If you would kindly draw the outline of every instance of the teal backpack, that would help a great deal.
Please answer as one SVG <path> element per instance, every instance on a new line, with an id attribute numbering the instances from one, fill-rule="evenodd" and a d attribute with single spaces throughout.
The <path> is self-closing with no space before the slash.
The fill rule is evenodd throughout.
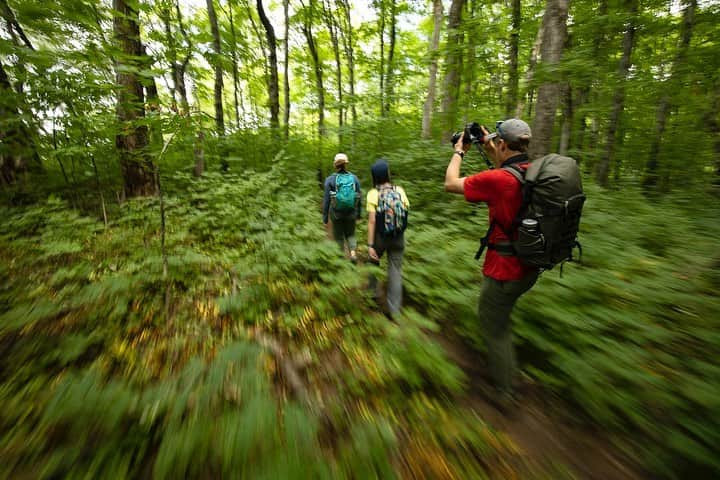
<path id="1" fill-rule="evenodd" d="M 354 176 L 349 173 L 337 173 L 335 179 L 335 190 L 333 198 L 333 212 L 335 218 L 347 218 L 355 215 L 356 206 L 359 199 Z"/>

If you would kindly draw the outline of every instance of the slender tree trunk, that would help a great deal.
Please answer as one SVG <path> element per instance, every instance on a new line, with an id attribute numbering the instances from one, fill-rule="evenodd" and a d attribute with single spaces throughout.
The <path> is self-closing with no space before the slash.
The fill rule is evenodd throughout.
<path id="1" fill-rule="evenodd" d="M 344 144 L 342 131 L 344 120 L 343 91 L 342 76 L 342 66 L 340 56 L 340 50 L 338 38 L 338 28 L 334 14 L 325 4 L 325 0 L 323 0 L 323 16 L 330 35 L 336 67 L 336 86 L 338 98 L 337 100 L 338 106 L 338 140 L 340 145 Z"/>
<path id="2" fill-rule="evenodd" d="M 284 136 L 286 142 L 289 138 L 290 101 L 289 69 L 289 0 L 283 0 L 283 7 L 285 23 L 284 48 L 284 60 L 283 64 L 284 72 L 284 118 L 283 122 Z"/>
<path id="3" fill-rule="evenodd" d="M 525 78 L 525 83 L 527 86 L 526 100 L 525 98 L 518 102 L 515 114 L 515 118 L 521 118 L 526 105 L 525 100 L 529 106 L 528 111 L 528 117 L 531 116 L 533 106 L 534 90 L 535 88 L 533 83 L 535 70 L 537 64 L 537 60 L 543 41 L 543 29 L 541 25 L 537 32 L 535 40 L 531 52 L 528 69 Z"/>
<path id="4" fill-rule="evenodd" d="M 94 155 L 90 153 L 91 164 L 92 164 L 95 176 L 96 186 L 97 192 L 99 196 L 101 203 L 102 212 L 104 221 L 104 224 L 107 228 L 108 220 L 104 196 L 102 192 L 98 170 Z"/>
<path id="5" fill-rule="evenodd" d="M 275 135 L 279 132 L 279 86 L 277 60 L 277 44 L 274 29 L 266 14 L 262 4 L 262 0 L 257 0 L 257 7 L 259 16 L 265 30 L 269 53 L 270 71 L 268 86 L 269 104 L 271 116 L 271 127 Z"/>
<path id="6" fill-rule="evenodd" d="M 120 161 L 124 184 L 125 197 L 152 195 L 156 194 L 156 184 L 154 180 L 154 167 L 147 154 L 148 136 L 147 126 L 140 123 L 145 118 L 143 87 L 135 72 L 142 70 L 143 53 L 139 35 L 138 12 L 125 0 L 114 0 L 114 35 L 121 52 L 116 64 L 118 93 L 117 106 L 117 117 L 120 124 L 120 131 L 116 136 L 116 146 L 120 156 Z"/>
<path id="7" fill-rule="evenodd" d="M 580 113 L 577 117 L 577 123 L 574 130 L 579 133 L 571 138 L 571 142 L 576 152 L 584 151 L 584 147 L 585 133 L 587 129 L 587 121 L 588 115 L 581 108 L 587 103 L 592 103 L 593 99 L 597 97 L 597 92 L 591 92 L 592 80 L 579 88 L 575 96 L 574 107 L 575 111 Z M 600 53 L 602 48 L 606 42 L 608 7 L 608 0 L 600 0 L 596 14 L 601 21 L 596 36 L 597 40 L 593 44 L 591 56 L 593 63 L 593 68 L 596 73 L 600 73 Z M 597 77 L 593 74 L 593 78 Z"/>
<path id="8" fill-rule="evenodd" d="M 355 92 L 355 74 L 353 33 L 351 21 L 350 6 L 347 0 L 338 0 L 339 4 L 344 12 L 342 17 L 344 25 L 342 31 L 343 44 L 348 66 L 348 77 L 350 93 L 350 97 L 349 101 L 352 116 L 353 124 L 357 121 L 357 116 Z M 354 142 L 354 132 L 353 134 L 353 144 Z"/>
<path id="9" fill-rule="evenodd" d="M 449 139 L 454 130 L 457 112 L 457 107 L 462 65 L 463 34 L 460 28 L 461 24 L 462 10 L 466 0 L 452 0 L 448 20 L 448 36 L 446 62 L 446 70 L 444 82 L 442 106 L 444 138 Z"/>
<path id="10" fill-rule="evenodd" d="M 510 52 L 508 79 L 508 90 L 506 100 L 506 107 L 505 111 L 508 118 L 512 116 L 518 102 L 518 90 L 519 84 L 518 63 L 519 41 L 519 35 L 521 24 L 521 0 L 512 0 L 512 27 L 509 44 Z"/>
<path id="11" fill-rule="evenodd" d="M 179 5 L 179 0 L 176 0 L 175 4 L 178 26 L 186 44 L 186 52 L 182 63 L 178 64 L 177 75 L 175 84 L 179 97 L 182 114 L 187 115 L 189 112 L 189 105 L 185 79 L 185 74 L 192 54 L 193 48 L 192 44 L 184 27 L 182 15 Z"/>
<path id="12" fill-rule="evenodd" d="M 559 155 L 567 155 L 570 140 L 572 133 L 574 111 L 572 86 L 567 72 L 564 72 L 560 90 L 560 94 L 562 110 L 560 135 L 558 149 Z M 572 43 L 572 39 L 570 34 L 566 34 L 566 38 L 564 46 L 564 50 L 570 50 Z"/>
<path id="13" fill-rule="evenodd" d="M 631 65 L 631 57 L 633 48 L 635 43 L 636 21 L 639 5 L 639 0 L 626 0 L 626 6 L 629 16 L 629 21 L 623 39 L 623 53 L 618 66 L 617 79 L 618 85 L 616 86 L 613 101 L 613 105 L 608 126 L 608 141 L 603 155 L 597 167 L 597 182 L 604 186 L 607 186 L 610 166 L 614 161 L 618 127 L 620 122 L 620 118 L 624 109 L 625 85 Z"/>
<path id="14" fill-rule="evenodd" d="M 315 75 L 318 100 L 318 132 L 321 139 L 326 136 L 326 132 L 324 120 L 325 100 L 325 95 L 323 83 L 323 73 L 322 64 L 319 58 L 317 47 L 314 40 L 312 29 L 312 21 L 315 3 L 314 0 L 309 0 L 309 11 L 306 11 L 302 29 L 307 41 L 308 48 L 312 58 Z"/>
<path id="15" fill-rule="evenodd" d="M 194 172 L 194 176 L 198 177 L 202 176 L 205 168 L 204 155 L 204 132 L 201 130 L 199 130 L 195 141 L 194 150 L 195 164 L 193 172 Z"/>
<path id="16" fill-rule="evenodd" d="M 213 62 L 215 75 L 214 90 L 214 100 L 216 127 L 219 135 L 223 136 L 225 133 L 225 129 L 223 109 L 223 76 L 222 55 L 220 34 L 214 4 L 214 0 L 206 0 L 210 26 L 213 39 L 213 45 L 214 55 Z"/>
<path id="17" fill-rule="evenodd" d="M 141 78 L 141 82 L 145 90 L 146 106 L 146 111 L 156 115 L 160 111 L 160 102 L 155 77 L 147 75 Z M 156 152 L 160 151 L 163 142 L 161 125 L 157 120 L 148 125 L 149 138 L 150 142 Z M 145 45 L 141 43 L 142 58 L 144 71 L 150 71 L 154 62 L 154 58 L 150 56 L 147 52 Z"/>
<path id="18" fill-rule="evenodd" d="M 529 151 L 530 158 L 535 158 L 547 154 L 550 150 L 555 117 L 561 86 L 557 79 L 550 78 L 539 87 L 538 92 L 536 111 L 533 127 L 533 137 Z M 567 34 L 567 20 L 569 0 L 547 0 L 546 10 L 543 19 L 543 38 L 541 50 L 542 66 L 548 71 L 557 65 L 560 61 Z"/>
<path id="19" fill-rule="evenodd" d="M 238 92 L 239 90 L 239 77 L 237 51 L 237 39 L 234 22 L 234 2 L 230 1 L 228 4 L 228 16 L 231 33 L 232 46 L 231 51 L 233 82 L 234 109 L 236 120 L 236 129 L 240 128 L 239 96 Z"/>
<path id="20" fill-rule="evenodd" d="M 674 106 L 672 94 L 678 84 L 679 77 L 683 74 L 682 70 L 686 62 L 687 53 L 692 36 L 695 19 L 695 12 L 697 5 L 697 0 L 684 0 L 685 6 L 681 31 L 681 39 L 676 56 L 673 63 L 671 76 L 667 83 L 662 87 L 663 95 L 657 111 L 655 133 L 652 139 L 649 158 L 646 167 L 646 175 L 642 185 L 647 189 L 656 187 L 658 182 L 659 158 L 662 139 L 666 126 L 668 114 Z"/>
<path id="21" fill-rule="evenodd" d="M 390 9 L 390 40 L 385 78 L 385 92 L 384 99 L 385 103 L 383 107 L 383 115 L 386 116 L 390 113 L 392 103 L 394 102 L 394 56 L 396 44 L 397 32 L 397 9 L 396 0 L 391 0 Z"/>
<path id="22" fill-rule="evenodd" d="M 384 117 L 385 91 L 385 19 L 385 0 L 377 0 L 376 2 L 379 12 L 380 61 L 380 69 L 379 73 L 380 85 L 380 115 Z"/>
<path id="23" fill-rule="evenodd" d="M 428 93 L 423 107 L 422 130 L 422 138 L 429 139 L 431 135 L 432 115 L 434 110 L 436 95 L 436 88 L 438 64 L 438 54 L 440 34 L 443 15 L 443 7 L 442 0 L 433 0 L 433 32 L 429 51 L 430 63 L 429 70 Z"/>
<path id="24" fill-rule="evenodd" d="M 464 91 L 462 95 L 463 104 L 462 115 L 462 120 L 465 124 L 471 121 L 470 118 L 477 114 L 472 107 L 475 103 L 475 96 L 477 79 L 476 68 L 476 53 L 477 47 L 476 42 L 468 41 L 465 45 L 465 52 L 463 55 L 464 60 L 461 77 L 465 79 L 460 81 L 464 84 Z M 476 14 L 477 0 L 466 0 L 467 18 L 472 20 L 466 28 L 466 34 L 468 39 L 477 38 L 480 36 Z M 491 76 L 491 84 L 502 84 L 503 79 L 492 73 Z M 497 100 L 493 103 L 502 103 L 501 93 L 501 89 L 495 89 L 498 95 Z"/>
<path id="25" fill-rule="evenodd" d="M 254 18 L 252 9 L 250 5 L 247 0 L 243 0 L 247 13 L 249 19 L 253 30 L 256 36 L 261 47 L 261 50 L 266 58 L 266 60 L 269 56 L 269 52 L 266 43 L 266 36 L 261 33 Z M 267 61 L 264 61 L 263 64 L 264 73 L 266 84 L 269 85 L 270 79 L 270 69 Z M 257 110 L 257 105 L 251 105 L 256 112 Z"/>
<path id="26" fill-rule="evenodd" d="M 167 0 L 162 0 L 160 8 L 160 14 L 164 27 L 165 39 L 167 47 L 167 60 L 170 66 L 173 87 L 171 91 L 172 111 L 178 112 L 178 96 L 180 98 L 178 82 L 178 73 L 179 65 L 177 59 L 177 49 L 174 36 L 172 30 L 170 7 Z"/>
<path id="27" fill-rule="evenodd" d="M 8 4 L 7 0 L 0 0 L 0 13 L 7 23 L 10 35 L 14 35 L 13 30 L 18 35 L 26 47 L 32 50 L 35 50 L 32 44 L 26 35 L 23 29 L 18 22 L 13 11 Z"/>
<path id="28" fill-rule="evenodd" d="M 561 155 L 567 155 L 568 152 L 573 122 L 573 113 L 572 90 L 571 86 L 568 81 L 563 85 L 562 92 L 562 104 L 563 108 L 562 113 L 562 121 L 558 152 Z"/>

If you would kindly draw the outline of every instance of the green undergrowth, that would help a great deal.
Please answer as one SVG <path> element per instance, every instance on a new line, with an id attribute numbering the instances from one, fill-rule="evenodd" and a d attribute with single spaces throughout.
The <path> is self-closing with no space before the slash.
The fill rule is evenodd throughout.
<path id="1" fill-rule="evenodd" d="M 537 284 L 518 304 L 513 317 L 522 368 L 578 411 L 571 422 L 600 425 L 626 453 L 654 474 L 674 478 L 720 472 L 720 400 L 716 393 L 720 387 L 720 371 L 715 360 L 720 353 L 720 300 L 717 294 L 720 262 L 716 246 L 720 238 L 719 209 L 710 199 L 683 199 L 681 195 L 648 201 L 636 188 L 614 193 L 587 185 L 588 198 L 581 228 L 582 261 L 544 272 Z M 424 179 L 418 181 L 419 188 L 408 188 L 411 202 L 421 190 L 432 211 L 414 212 L 405 272 L 408 294 L 415 305 L 441 324 L 452 325 L 482 351 L 484 347 L 476 315 L 481 276 L 473 256 L 487 227 L 486 209 L 461 204 L 450 198 L 443 202 L 439 193 L 428 199 Z"/>
<path id="2" fill-rule="evenodd" d="M 412 308 L 393 324 L 381 314 L 364 288 L 368 268 L 351 266 L 323 236 L 314 184 L 291 184 L 277 169 L 268 173 L 236 175 L 209 174 L 198 180 L 181 173 L 165 179 L 165 251 L 162 247 L 159 198 L 126 201 L 107 226 L 72 210 L 56 197 L 30 208 L 3 210 L 0 231 L 0 403 L 0 477 L 143 478 L 389 478 L 421 474 L 437 478 L 467 477 L 482 478 L 502 470 L 514 454 L 512 446 L 471 412 L 453 405 L 452 399 L 464 389 L 465 377 L 428 336 L 438 324 Z"/>
<path id="3" fill-rule="evenodd" d="M 513 445 L 469 410 L 457 406 L 468 380 L 431 337 L 453 328 L 483 350 L 476 313 L 481 276 L 474 254 L 487 225 L 486 210 L 442 191 L 446 150 L 418 142 L 399 154 L 387 153 L 395 179 L 406 189 L 412 205 L 404 264 L 405 312 L 397 322 L 387 321 L 364 288 L 370 267 L 350 265 L 324 236 L 313 155 L 278 154 L 269 173 L 209 174 L 198 180 L 185 173 L 164 173 L 166 224 L 163 253 L 159 198 L 132 200 L 113 211 L 108 225 L 70 209 L 64 201 L 51 197 L 36 206 L 1 210 L 0 232 L 0 422 L 0 473 L 3 477 L 204 478 L 239 476 L 254 478 L 510 478 L 519 463 Z M 709 203 L 676 196 L 647 200 L 633 188 L 614 193 L 590 186 L 581 232 L 584 262 L 544 273 L 535 288 L 520 301 L 514 315 L 521 367 L 573 408 L 574 421 L 601 429 L 656 475 L 670 478 L 718 472 L 720 370 L 715 361 L 720 351 L 720 275 L 718 208 Z M 366 187 L 372 156 L 352 156 L 352 164 Z M 363 221 L 357 230 L 360 245 L 366 233 Z"/>

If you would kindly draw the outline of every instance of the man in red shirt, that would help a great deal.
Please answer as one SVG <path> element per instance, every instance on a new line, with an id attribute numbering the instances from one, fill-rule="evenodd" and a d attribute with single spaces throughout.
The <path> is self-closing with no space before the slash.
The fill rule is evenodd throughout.
<path id="1" fill-rule="evenodd" d="M 483 267 L 483 280 L 479 304 L 479 315 L 488 353 L 488 365 L 491 377 L 502 398 L 512 395 L 512 385 L 516 367 L 512 337 L 511 312 L 518 298 L 535 284 L 539 274 L 537 269 L 523 265 L 517 257 L 513 255 L 509 242 L 517 234 L 513 222 L 522 204 L 521 184 L 514 175 L 500 167 L 527 168 L 528 160 L 527 151 L 531 136 L 531 129 L 523 120 L 510 119 L 497 124 L 496 134 L 491 134 L 482 126 L 485 141 L 483 147 L 495 168 L 467 177 L 460 177 L 460 168 L 464 156 L 472 145 L 464 144 L 462 135 L 454 146 L 455 150 L 447 169 L 445 180 L 445 190 L 452 193 L 463 194 L 468 202 L 484 202 L 488 204 L 490 229 L 487 253 Z"/>

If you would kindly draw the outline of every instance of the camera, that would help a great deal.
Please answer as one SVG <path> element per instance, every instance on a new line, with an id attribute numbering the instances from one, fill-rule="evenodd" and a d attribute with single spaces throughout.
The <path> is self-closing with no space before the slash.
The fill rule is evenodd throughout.
<path id="1" fill-rule="evenodd" d="M 454 146 L 462 134 L 464 133 L 463 140 L 463 145 L 474 144 L 484 144 L 486 140 L 484 133 L 482 131 L 481 126 L 478 122 L 473 122 L 466 125 L 464 132 L 455 132 L 451 138 L 451 142 Z M 492 139 L 492 134 L 487 137 Z"/>

